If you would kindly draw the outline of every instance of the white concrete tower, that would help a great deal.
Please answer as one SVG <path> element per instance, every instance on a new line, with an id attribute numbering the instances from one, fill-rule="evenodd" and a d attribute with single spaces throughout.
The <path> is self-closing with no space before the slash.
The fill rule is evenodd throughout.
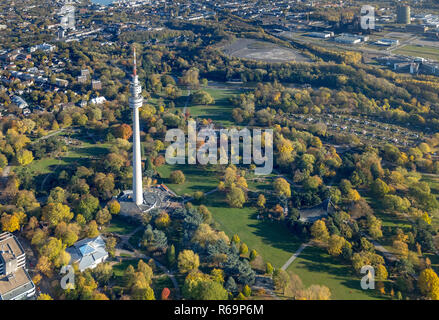
<path id="1" fill-rule="evenodd" d="M 143 98 L 141 94 L 142 89 L 139 83 L 138 78 L 136 71 L 136 52 L 134 47 L 133 54 L 133 71 L 132 80 L 130 86 L 130 90 L 129 105 L 133 110 L 133 188 L 133 200 L 137 205 L 141 205 L 143 202 L 142 171 L 141 166 L 140 132 L 139 123 L 139 108 L 142 107 L 143 102 Z"/>

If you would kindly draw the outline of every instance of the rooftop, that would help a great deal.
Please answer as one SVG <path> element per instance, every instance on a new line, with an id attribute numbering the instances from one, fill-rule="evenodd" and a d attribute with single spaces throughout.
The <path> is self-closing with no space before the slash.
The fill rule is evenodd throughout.
<path id="1" fill-rule="evenodd" d="M 65 250 L 71 255 L 71 259 L 70 263 L 78 263 L 80 272 L 82 271 L 95 265 L 95 264 L 103 259 L 105 260 L 108 255 L 106 249 L 106 245 L 104 241 L 101 236 L 93 238 L 88 238 L 81 240 L 77 242 L 72 246 Z"/>
<path id="2" fill-rule="evenodd" d="M 19 268 L 14 274 L 7 276 L 0 276 L 0 300 L 11 300 L 24 294 L 27 292 L 31 292 L 36 288 L 32 281 L 28 273 L 23 268 Z"/>
<path id="3" fill-rule="evenodd" d="M 21 246 L 13 235 L 9 233 L 4 233 L 0 234 L 0 262 L 3 261 L 6 263 L 10 261 L 23 254 L 24 252 L 23 248 Z"/>

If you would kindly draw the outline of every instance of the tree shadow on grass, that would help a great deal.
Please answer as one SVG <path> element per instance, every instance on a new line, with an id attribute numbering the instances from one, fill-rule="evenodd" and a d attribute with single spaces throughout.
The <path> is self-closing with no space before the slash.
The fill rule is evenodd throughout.
<path id="1" fill-rule="evenodd" d="M 266 244 L 268 246 L 282 250 L 292 254 L 298 249 L 303 240 L 301 240 L 297 237 L 280 221 L 260 220 L 257 219 L 257 214 L 256 209 L 246 206 L 242 209 L 230 209 L 224 197 L 224 195 L 218 192 L 210 195 L 205 203 L 208 207 L 228 210 L 252 210 L 252 213 L 244 212 L 241 213 L 248 216 L 244 217 L 250 221 L 247 226 L 252 234 L 260 239 L 262 243 Z M 230 212 L 230 219 L 238 219 L 243 218 L 239 216 L 240 212 Z"/>
<path id="2" fill-rule="evenodd" d="M 361 277 L 354 273 L 351 265 L 348 265 L 336 258 L 332 257 L 324 252 L 323 249 L 312 247 L 307 247 L 300 255 L 300 267 L 305 269 L 311 272 L 323 275 L 327 274 L 327 277 L 339 282 L 340 286 L 344 286 L 347 290 L 347 294 L 354 294 L 354 291 L 362 290 L 360 283 Z M 386 297 L 379 296 L 376 291 L 368 290 L 363 293 L 373 298 L 384 298 Z M 316 284 L 327 285 L 332 290 L 336 289 L 326 283 L 322 282 Z"/>
<path id="3" fill-rule="evenodd" d="M 255 221 L 247 226 L 253 229 L 252 233 L 256 236 L 260 238 L 263 243 L 275 248 L 294 254 L 300 246 L 304 241 L 295 236 L 282 222 L 274 221 L 268 221 L 256 220 L 256 213 L 250 218 Z"/>

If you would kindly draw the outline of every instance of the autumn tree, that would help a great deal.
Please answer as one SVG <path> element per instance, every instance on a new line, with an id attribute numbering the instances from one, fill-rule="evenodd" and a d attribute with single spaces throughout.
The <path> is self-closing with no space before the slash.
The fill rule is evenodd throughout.
<path id="1" fill-rule="evenodd" d="M 32 152 L 28 150 L 24 149 L 20 150 L 19 150 L 16 155 L 17 161 L 21 166 L 25 166 L 31 163 L 34 159 Z"/>
<path id="2" fill-rule="evenodd" d="M 266 203 L 266 199 L 264 195 L 263 194 L 259 194 L 257 200 L 257 206 L 260 208 L 264 208 Z"/>
<path id="3" fill-rule="evenodd" d="M 4 213 L 1 218 L 0 220 L 2 227 L 2 231 L 11 232 L 15 232 L 13 231 L 19 230 L 20 226 L 20 221 L 17 215 L 12 215 Z"/>
<path id="4" fill-rule="evenodd" d="M 242 208 L 246 200 L 243 190 L 237 187 L 231 187 L 229 191 L 228 191 L 226 195 L 226 199 L 230 207 L 238 208 Z"/>
<path id="5" fill-rule="evenodd" d="M 284 196 L 288 198 L 291 197 L 291 193 L 290 184 L 283 178 L 277 178 L 274 183 L 274 189 L 277 195 L 280 196 Z"/>
<path id="6" fill-rule="evenodd" d="M 180 170 L 176 170 L 172 172 L 171 173 L 169 178 L 171 182 L 171 183 L 178 184 L 183 184 L 185 181 L 185 177 L 184 173 Z"/>
<path id="7" fill-rule="evenodd" d="M 132 129 L 130 125 L 126 124 L 122 124 L 112 128 L 112 132 L 113 134 L 116 138 L 120 138 L 126 140 L 128 140 L 132 135 Z"/>
<path id="8" fill-rule="evenodd" d="M 73 218 L 73 212 L 71 212 L 69 207 L 66 205 L 61 204 L 63 203 L 49 203 L 44 207 L 43 208 L 42 213 L 42 217 L 44 221 L 48 222 L 51 226 L 57 226 L 61 221 L 68 222 Z"/>
<path id="9" fill-rule="evenodd" d="M 342 237 L 334 234 L 329 238 L 328 245 L 328 253 L 333 256 L 339 256 L 342 252 L 344 246 L 346 245 L 350 246 L 350 244 Z"/>
<path id="10" fill-rule="evenodd" d="M 439 278 L 437 274 L 435 273 L 433 269 L 429 268 L 428 269 L 424 269 L 420 274 L 418 280 L 418 284 L 419 288 L 424 295 L 429 298 L 433 300 L 439 300 Z"/>
<path id="11" fill-rule="evenodd" d="M 115 215 L 119 214 L 121 207 L 120 208 L 120 203 L 116 200 L 112 200 L 107 204 L 109 212 L 113 215 Z"/>
<path id="12" fill-rule="evenodd" d="M 161 295 L 161 300 L 169 300 L 170 292 L 170 290 L 166 287 L 164 288 L 163 289 Z"/>
<path id="13" fill-rule="evenodd" d="M 311 228 L 311 234 L 314 239 L 322 241 L 327 241 L 329 238 L 329 233 L 326 226 L 325 222 L 322 220 L 319 220 L 315 221 Z"/>
<path id="14" fill-rule="evenodd" d="M 178 267 L 181 273 L 187 273 L 198 268 L 200 263 L 199 258 L 199 256 L 191 250 L 184 250 L 179 253 L 178 258 Z"/>

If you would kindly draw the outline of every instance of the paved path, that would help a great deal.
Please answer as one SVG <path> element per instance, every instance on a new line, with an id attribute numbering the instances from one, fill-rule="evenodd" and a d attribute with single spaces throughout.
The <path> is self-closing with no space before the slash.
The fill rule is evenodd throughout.
<path id="1" fill-rule="evenodd" d="M 187 101 L 186 99 L 185 105 L 183 109 L 183 114 L 186 114 L 187 110 L 187 106 L 188 106 L 190 99 L 191 91 L 189 88 L 187 96 Z"/>
<path id="2" fill-rule="evenodd" d="M 303 243 L 299 248 L 287 261 L 281 268 L 282 270 L 286 270 L 291 264 L 300 254 L 304 249 L 310 245 L 310 243 Z"/>
<path id="3" fill-rule="evenodd" d="M 62 129 L 57 130 L 45 136 L 41 137 L 30 143 L 31 145 L 36 143 L 42 140 L 45 140 L 53 136 L 57 135 L 57 134 L 66 130 L 66 128 L 62 128 Z"/>
<path id="4" fill-rule="evenodd" d="M 398 260 L 398 257 L 394 254 L 388 250 L 377 241 L 372 239 L 371 237 L 362 232 L 361 231 L 361 235 L 365 237 L 373 244 L 376 250 L 383 254 L 384 257 L 389 261 L 393 262 Z"/>
<path id="5" fill-rule="evenodd" d="M 204 192 L 204 196 L 210 195 L 211 194 L 219 190 L 217 189 L 219 188 L 215 188 L 215 189 L 209 191 L 205 193 Z M 192 197 L 189 198 L 185 199 L 184 198 L 183 203 L 184 203 L 194 200 L 194 198 Z"/>

